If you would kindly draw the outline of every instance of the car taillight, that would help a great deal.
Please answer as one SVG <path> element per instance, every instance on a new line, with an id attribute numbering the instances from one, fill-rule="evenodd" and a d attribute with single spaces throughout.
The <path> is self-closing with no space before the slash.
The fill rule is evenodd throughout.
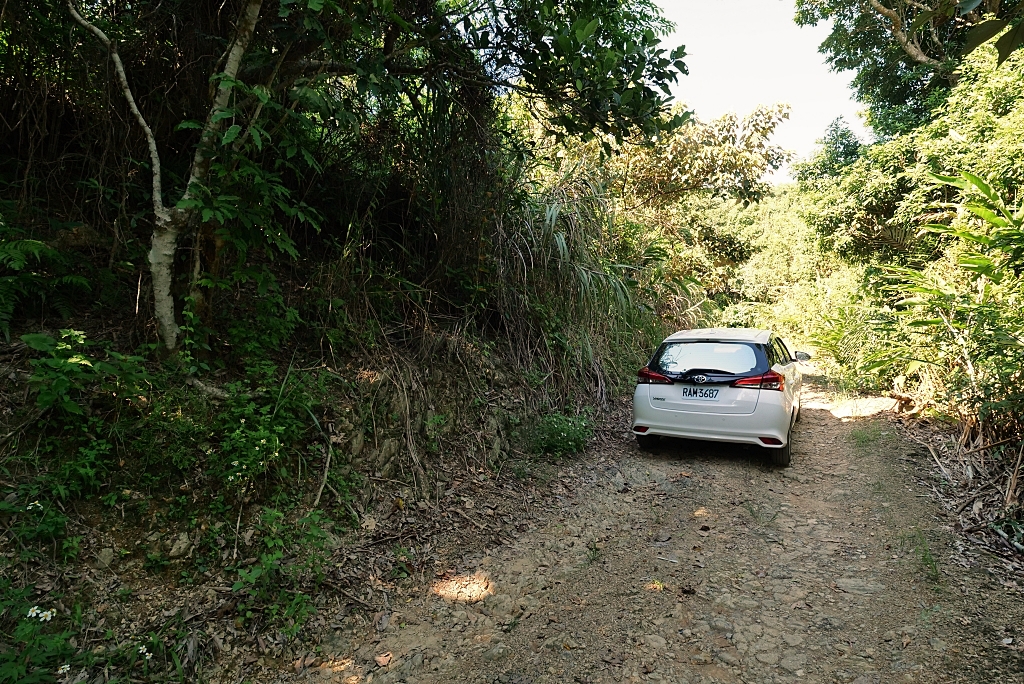
<path id="1" fill-rule="evenodd" d="M 670 378 L 650 370 L 648 367 L 644 367 L 639 371 L 637 380 L 638 384 L 672 384 L 673 382 Z"/>
<path id="2" fill-rule="evenodd" d="M 732 387 L 751 388 L 758 388 L 767 390 L 784 391 L 784 377 L 774 371 L 770 370 L 767 372 L 758 376 L 747 377 L 738 379 L 732 383 Z"/>

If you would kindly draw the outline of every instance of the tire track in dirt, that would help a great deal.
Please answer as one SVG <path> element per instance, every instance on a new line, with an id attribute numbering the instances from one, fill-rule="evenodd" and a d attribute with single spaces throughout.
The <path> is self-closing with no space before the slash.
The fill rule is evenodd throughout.
<path id="1" fill-rule="evenodd" d="M 1020 598 L 993 584 L 982 568 L 946 570 L 945 559 L 953 537 L 943 529 L 914 449 L 884 417 L 842 419 L 847 414 L 812 387 L 805 389 L 805 409 L 796 431 L 793 466 L 782 471 L 768 466 L 757 448 L 675 441 L 651 454 L 640 453 L 625 429 L 614 449 L 562 472 L 573 487 L 534 528 L 512 543 L 461 559 L 459 576 L 392 602 L 393 612 L 325 636 L 319 656 L 287 672 L 266 668 L 259 680 L 397 684 L 460 682 L 539 684 L 546 682 L 673 682 L 679 684 L 790 682 L 1024 682 L 1019 632 L 1006 643 L 1007 630 L 1021 624 Z"/>

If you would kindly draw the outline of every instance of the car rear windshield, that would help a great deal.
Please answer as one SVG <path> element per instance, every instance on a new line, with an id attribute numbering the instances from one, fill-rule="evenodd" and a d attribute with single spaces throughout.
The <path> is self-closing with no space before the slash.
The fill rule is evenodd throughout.
<path id="1" fill-rule="evenodd" d="M 745 374 L 757 368 L 758 360 L 754 349 L 747 344 L 728 342 L 684 342 L 668 342 L 661 349 L 652 363 L 652 369 L 662 373 L 679 374 L 694 370 L 735 374 Z"/>

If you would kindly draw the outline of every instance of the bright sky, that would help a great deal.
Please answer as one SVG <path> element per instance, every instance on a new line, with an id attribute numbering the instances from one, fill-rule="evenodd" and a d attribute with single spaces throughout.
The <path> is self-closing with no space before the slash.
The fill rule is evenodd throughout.
<path id="1" fill-rule="evenodd" d="M 681 77 L 674 90 L 677 99 L 686 102 L 701 119 L 711 119 L 731 111 L 743 115 L 759 104 L 788 103 L 792 106 L 790 119 L 778 128 L 775 142 L 803 157 L 811 153 L 828 124 L 842 115 L 863 140 L 869 136 L 856 112 L 861 108 L 852 98 L 849 83 L 852 74 L 832 72 L 817 48 L 828 33 L 828 26 L 800 27 L 794 23 L 795 6 L 793 0 L 657 0 L 667 18 L 675 23 L 676 31 L 662 42 L 668 47 L 685 44 L 690 75 Z M 775 180 L 787 181 L 787 174 L 783 171 Z"/>

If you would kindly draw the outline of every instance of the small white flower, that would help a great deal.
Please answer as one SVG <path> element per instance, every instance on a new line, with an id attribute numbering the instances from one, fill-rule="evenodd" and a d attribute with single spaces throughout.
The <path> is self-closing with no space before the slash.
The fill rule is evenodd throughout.
<path id="1" fill-rule="evenodd" d="M 41 610 L 38 606 L 34 606 L 28 611 L 27 617 L 32 618 L 36 617 L 41 614 Z"/>
<path id="2" fill-rule="evenodd" d="M 148 648 L 144 645 L 140 646 L 138 650 L 139 654 L 147 654 L 148 652 Z"/>
<path id="3" fill-rule="evenodd" d="M 245 419 L 240 419 L 240 423 L 243 424 L 245 423 Z"/>
<path id="4" fill-rule="evenodd" d="M 145 658 L 147 661 L 152 659 L 153 655 L 152 653 L 148 653 L 148 651 L 145 655 Z"/>
<path id="5" fill-rule="evenodd" d="M 265 438 L 264 440 L 263 438 L 260 442 L 260 444 L 265 444 L 266 442 Z"/>
<path id="6" fill-rule="evenodd" d="M 26 506 L 27 510 L 41 510 L 43 507 L 38 500 L 31 503 Z"/>
<path id="7" fill-rule="evenodd" d="M 70 669 L 70 665 L 68 664 L 64 664 L 58 668 L 57 673 L 59 675 L 63 675 L 69 673 Z"/>
<path id="8" fill-rule="evenodd" d="M 41 612 L 38 619 L 42 622 L 47 622 L 51 620 L 55 614 L 55 610 L 51 609 Z"/>
<path id="9" fill-rule="evenodd" d="M 233 461 L 232 464 L 233 466 L 237 467 L 239 464 L 239 462 L 237 461 Z"/>

